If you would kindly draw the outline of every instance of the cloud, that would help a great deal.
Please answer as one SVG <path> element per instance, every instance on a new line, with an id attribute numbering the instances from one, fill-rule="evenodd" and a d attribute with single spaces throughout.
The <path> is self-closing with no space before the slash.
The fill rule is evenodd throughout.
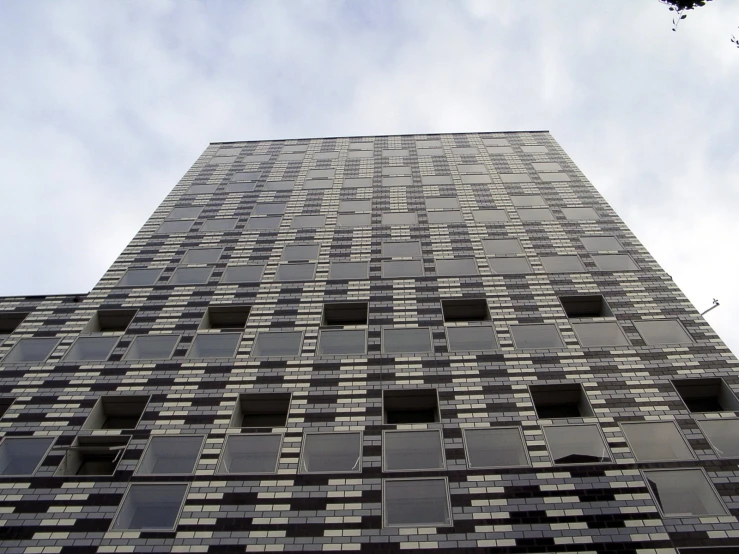
<path id="1" fill-rule="evenodd" d="M 739 56 L 728 40 L 739 21 L 739 6 L 717 2 L 691 13 L 676 33 L 671 31 L 671 14 L 658 1 L 606 4 L 583 0 L 567 2 L 408 1 L 306 2 L 48 2 L 6 3 L 0 26 L 0 47 L 15 54 L 0 60 L 5 85 L 0 91 L 0 157 L 3 216 L 0 221 L 5 270 L 0 277 L 2 295 L 88 291 L 210 141 L 425 132 L 548 129 L 692 301 L 705 310 L 716 295 L 723 305 L 706 316 L 725 340 L 739 352 L 738 295 L 733 279 L 739 262 L 732 238 L 739 235 L 739 194 L 732 178 L 738 174 L 736 94 Z"/>

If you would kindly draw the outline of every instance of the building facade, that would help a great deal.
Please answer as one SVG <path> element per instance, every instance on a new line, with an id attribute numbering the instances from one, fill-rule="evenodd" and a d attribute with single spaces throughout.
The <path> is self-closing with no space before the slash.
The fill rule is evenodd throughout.
<path id="1" fill-rule="evenodd" d="M 739 413 L 737 360 L 547 131 L 363 137 L 210 144 L 91 292 L 82 295 L 0 298 L 0 551 L 10 553 L 347 551 L 392 552 L 404 550 L 509 553 L 725 554 L 739 551 Z"/>

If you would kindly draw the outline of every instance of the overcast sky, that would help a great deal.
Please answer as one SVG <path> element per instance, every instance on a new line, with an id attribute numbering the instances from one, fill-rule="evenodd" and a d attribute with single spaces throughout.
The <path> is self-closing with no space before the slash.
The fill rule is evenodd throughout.
<path id="1" fill-rule="evenodd" d="M 717 297 L 722 305 L 705 317 L 735 352 L 739 352 L 739 187 L 738 127 L 739 51 L 729 40 L 739 25 L 739 1 L 716 0 L 690 14 L 673 33 L 671 12 L 656 0 L 595 0 L 346 1 L 296 0 L 228 1 L 0 1 L 0 253 L 0 296 L 88 292 L 209 142 L 350 135 L 547 129 L 559 142 L 701 312 Z"/>

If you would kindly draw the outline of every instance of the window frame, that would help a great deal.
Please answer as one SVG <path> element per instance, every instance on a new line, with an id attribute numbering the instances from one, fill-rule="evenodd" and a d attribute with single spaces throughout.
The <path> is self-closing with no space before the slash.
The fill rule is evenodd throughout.
<path id="1" fill-rule="evenodd" d="M 119 531 L 124 532 L 171 532 L 175 531 L 181 518 L 184 507 L 186 503 L 190 488 L 190 483 L 185 482 L 167 481 L 154 481 L 150 482 L 138 482 L 128 483 L 125 491 L 110 523 L 109 532 L 115 532 Z M 153 486 L 163 486 L 179 487 L 184 486 L 184 494 L 172 526 L 167 528 L 142 528 L 118 527 L 117 524 L 124 506 L 131 493 L 131 488 Z"/>
<path id="2" fill-rule="evenodd" d="M 56 442 L 57 437 L 49 436 L 8 436 L 7 435 L 0 439 L 0 452 L 7 442 L 26 441 L 36 441 L 40 442 L 43 440 L 48 441 L 48 445 L 44 452 L 38 460 L 32 471 L 28 473 L 0 473 L 0 478 L 15 477 L 21 477 L 26 478 L 33 477 L 38 472 L 44 461 L 48 457 Z"/>
<path id="3" fill-rule="evenodd" d="M 188 348 L 185 358 L 189 360 L 206 360 L 227 359 L 234 358 L 238 355 L 239 346 L 243 337 L 241 332 L 231 332 L 227 331 L 225 332 L 199 332 L 194 335 L 193 339 Z M 231 354 L 232 355 L 224 355 L 203 357 L 201 356 L 196 357 L 190 355 L 199 337 L 221 336 L 222 335 L 236 335 L 239 337 Z"/>
<path id="4" fill-rule="evenodd" d="M 126 362 L 143 362 L 157 360 L 170 360 L 180 343 L 181 335 L 179 334 L 168 333 L 164 334 L 157 334 L 135 335 L 126 349 L 125 353 L 121 356 L 121 361 Z M 155 358 L 128 358 L 128 356 L 136 342 L 141 337 L 163 337 L 161 336 L 176 337 L 173 347 L 170 351 L 168 356 Z"/>
<path id="5" fill-rule="evenodd" d="M 466 428 L 462 429 L 463 440 L 463 444 L 465 455 L 465 460 L 468 470 L 505 468 L 531 467 L 531 459 L 526 442 L 522 427 L 519 425 L 510 425 L 506 426 L 500 426 L 482 427 Z M 526 460 L 526 464 L 512 465 L 508 464 L 502 465 L 493 465 L 473 466 L 470 461 L 469 450 L 467 439 L 467 432 L 488 431 L 500 430 L 503 429 L 514 429 L 518 430 L 524 455 Z"/>
<path id="6" fill-rule="evenodd" d="M 228 285 L 235 285 L 253 283 L 260 283 L 263 277 L 265 268 L 266 268 L 266 263 L 237 263 L 235 264 L 227 264 L 223 269 L 218 281 L 219 284 Z M 224 277 L 228 271 L 229 267 L 261 267 L 261 270 L 258 279 L 254 280 L 240 281 L 224 281 Z"/>
<path id="7" fill-rule="evenodd" d="M 445 324 L 444 327 L 447 350 L 449 354 L 464 352 L 488 352 L 500 350 L 500 346 L 494 326 L 491 321 L 475 321 L 471 324 L 468 322 L 462 325 L 449 325 Z M 492 347 L 480 349 L 453 349 L 448 329 L 469 329 L 471 328 L 486 328 L 490 329 L 493 339 Z"/>
<path id="8" fill-rule="evenodd" d="M 178 286 L 207 286 L 213 275 L 214 268 L 200 264 L 195 266 L 185 265 L 180 265 L 176 266 L 172 274 L 167 282 L 167 285 Z M 207 277 L 204 281 L 198 282 L 188 282 L 182 283 L 173 281 L 179 271 L 185 271 L 187 270 L 207 270 Z"/>
<path id="9" fill-rule="evenodd" d="M 120 342 L 120 336 L 109 333 L 97 333 L 95 334 L 80 334 L 68 348 L 60 360 L 60 362 L 67 363 L 78 363 L 82 364 L 100 362 L 106 362 Z M 68 359 L 69 355 L 79 342 L 86 339 L 89 340 L 113 340 L 112 345 L 105 357 L 101 359 L 77 360 Z"/>
<path id="10" fill-rule="evenodd" d="M 300 358 L 305 337 L 305 331 L 301 329 L 279 329 L 281 330 L 273 329 L 264 329 L 262 330 L 258 330 L 254 337 L 249 353 L 249 357 L 256 359 L 277 358 Z M 294 354 L 271 355 L 255 354 L 255 347 L 257 344 L 259 336 L 264 333 L 274 334 L 281 333 L 300 333 L 300 338 L 298 346 L 298 352 Z"/>
<path id="11" fill-rule="evenodd" d="M 592 423 L 582 423 L 568 424 L 564 423 L 556 424 L 542 425 L 541 428 L 547 451 L 552 467 L 557 467 L 574 465 L 579 466 L 588 466 L 613 463 L 613 454 L 601 426 L 596 422 Z M 575 427 L 595 427 L 599 435 L 604 447 L 604 454 L 606 454 L 607 460 L 601 461 L 575 462 L 556 462 L 553 451 L 550 445 L 550 441 L 547 436 L 545 429 L 550 428 L 566 428 L 571 429 Z"/>
<path id="12" fill-rule="evenodd" d="M 220 451 L 216 465 L 215 475 L 272 475 L 277 474 L 284 443 L 284 432 L 261 432 L 257 433 L 230 433 L 225 436 Z M 274 470 L 265 472 L 251 471 L 247 472 L 241 471 L 224 471 L 224 459 L 229 441 L 235 438 L 239 440 L 243 437 L 253 437 L 256 436 L 280 436 L 276 459 L 275 460 Z M 250 427 L 240 427 L 240 429 L 254 429 Z"/>
<path id="13" fill-rule="evenodd" d="M 434 349 L 433 334 L 430 326 L 407 327 L 383 326 L 381 330 L 381 353 L 399 357 L 409 356 L 413 357 L 414 356 L 433 355 L 435 350 Z M 403 331 L 412 330 L 424 330 L 428 333 L 429 341 L 429 351 L 389 352 L 386 350 L 385 339 L 386 331 L 399 330 Z"/>
<path id="14" fill-rule="evenodd" d="M 356 328 L 342 328 L 330 327 L 319 329 L 316 347 L 316 355 L 319 357 L 339 357 L 343 358 L 362 357 L 367 357 L 368 341 L 367 328 L 354 329 Z M 321 344 L 321 338 L 324 333 L 341 333 L 339 332 L 355 333 L 362 332 L 364 335 L 363 352 L 341 353 L 327 353 L 322 351 Z"/>
<path id="15" fill-rule="evenodd" d="M 685 327 L 680 319 L 674 318 L 666 318 L 664 319 L 650 319 L 632 320 L 633 326 L 646 347 L 662 347 L 674 345 L 694 345 L 696 343 L 689 331 Z M 686 342 L 664 342 L 652 343 L 647 340 L 642 332 L 639 328 L 639 324 L 644 323 L 644 322 L 648 323 L 659 322 L 676 322 L 689 340 Z"/>
<path id="16" fill-rule="evenodd" d="M 557 324 L 555 323 L 528 323 L 524 324 L 520 323 L 512 323 L 508 325 L 509 334 L 515 350 L 539 350 L 562 349 L 568 349 L 567 345 Z M 536 326 L 549 326 L 554 328 L 562 344 L 558 346 L 535 346 L 533 347 L 519 346 L 516 341 L 513 330 L 514 327 L 524 327 Z"/>
<path id="17" fill-rule="evenodd" d="M 364 458 L 363 454 L 364 446 L 364 434 L 362 430 L 332 431 L 317 431 L 307 430 L 303 434 L 300 446 L 300 453 L 298 467 L 298 474 L 308 475 L 309 474 L 321 475 L 332 474 L 354 474 L 361 473 L 363 469 L 363 464 Z M 346 470 L 309 471 L 305 465 L 306 445 L 309 436 L 318 435 L 359 435 L 358 469 Z"/>
<path id="18" fill-rule="evenodd" d="M 640 470 L 640 474 L 649 493 L 650 497 L 662 518 L 695 518 L 718 517 L 731 515 L 722 496 L 718 491 L 703 467 L 696 467 L 684 468 L 680 468 L 666 468 L 644 469 Z M 704 478 L 724 512 L 720 514 L 696 514 L 684 512 L 673 513 L 664 511 L 657 492 L 652 490 L 652 488 L 649 484 L 648 474 L 654 472 L 679 472 L 682 471 L 698 471 L 702 473 Z"/>
<path id="19" fill-rule="evenodd" d="M 139 477 L 149 477 L 154 476 L 158 477 L 177 476 L 192 476 L 196 475 L 198 466 L 201 460 L 201 456 L 207 440 L 207 434 L 188 433 L 186 434 L 153 434 L 149 436 L 146 444 L 136 465 L 133 475 Z M 201 439 L 199 447 L 194 457 L 194 463 L 190 472 L 160 472 L 142 473 L 142 467 L 151 448 L 152 443 L 157 439 L 164 439 L 164 440 L 180 438 L 190 438 L 196 437 Z"/>
<path id="20" fill-rule="evenodd" d="M 383 478 L 381 488 L 381 501 L 382 523 L 382 528 L 418 528 L 441 527 L 453 527 L 454 521 L 450 497 L 448 476 L 434 477 L 428 477 L 390 478 Z M 445 501 L 447 513 L 449 518 L 449 522 L 434 522 L 412 523 L 391 523 L 387 521 L 388 511 L 386 505 L 386 491 L 388 482 L 408 481 L 432 481 L 430 480 L 443 481 L 446 495 Z"/>
<path id="21" fill-rule="evenodd" d="M 412 429 L 399 429 L 383 429 L 381 443 L 382 448 L 381 457 L 381 466 L 382 472 L 386 473 L 425 472 L 430 471 L 435 472 L 447 470 L 447 462 L 442 429 L 438 428 Z M 387 468 L 388 453 L 386 435 L 397 434 L 404 434 L 413 433 L 427 433 L 429 434 L 434 433 L 438 439 L 439 455 L 441 462 L 440 466 L 436 467 L 420 468 L 416 467 L 412 468 Z M 412 425 L 410 424 L 399 424 L 402 425 Z"/>
<path id="22" fill-rule="evenodd" d="M 46 363 L 60 345 L 61 341 L 61 337 L 19 337 L 6 353 L 0 358 L 0 363 L 5 364 L 41 364 Z M 50 343 L 55 340 L 53 345 L 42 359 L 34 360 L 14 360 L 9 358 L 15 350 L 17 348 L 25 341 L 39 340 L 40 339 Z"/>
<path id="23" fill-rule="evenodd" d="M 682 461 L 695 461 L 697 457 L 689 442 L 680 429 L 675 420 L 656 420 L 654 421 L 621 421 L 617 423 L 632 455 L 636 463 L 656 463 Z M 634 426 L 638 425 L 647 426 L 656 424 L 671 424 L 683 443 L 690 457 L 666 458 L 640 459 L 629 438 L 625 428 L 627 426 Z"/>
<path id="24" fill-rule="evenodd" d="M 161 277 L 161 276 L 165 268 L 146 268 L 130 267 L 126 269 L 126 270 L 118 281 L 115 286 L 128 288 L 151 287 L 155 286 Z M 127 275 L 133 271 L 147 271 L 152 272 L 157 271 L 156 277 L 151 284 L 122 284 Z"/>

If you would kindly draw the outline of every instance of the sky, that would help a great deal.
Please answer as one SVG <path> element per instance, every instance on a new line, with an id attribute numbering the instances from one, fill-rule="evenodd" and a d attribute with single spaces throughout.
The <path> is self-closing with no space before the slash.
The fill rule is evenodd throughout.
<path id="1" fill-rule="evenodd" d="M 729 40 L 739 33 L 739 2 L 717 0 L 690 13 L 673 33 L 671 12 L 657 0 L 594 1 L 590 0 L 402 0 L 114 1 L 0 0 L 0 267 L 0 296 L 88 292 L 210 142 L 350 135 L 548 130 L 701 312 L 718 299 L 721 305 L 705 317 L 733 351 L 739 353 L 739 186 L 739 103 L 739 50 Z"/>

